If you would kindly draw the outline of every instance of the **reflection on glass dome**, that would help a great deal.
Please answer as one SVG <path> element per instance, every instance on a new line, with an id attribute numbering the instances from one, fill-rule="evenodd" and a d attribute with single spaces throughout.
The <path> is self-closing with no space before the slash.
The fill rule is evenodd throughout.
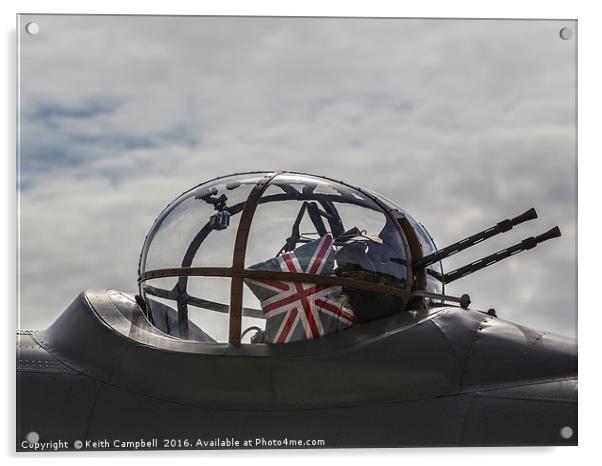
<path id="1" fill-rule="evenodd" d="M 174 337 L 214 343 L 286 343 L 317 338 L 349 329 L 357 325 L 407 310 L 410 292 L 417 279 L 408 266 L 409 256 L 419 250 L 429 253 L 436 249 L 426 230 L 389 201 L 371 192 L 317 176 L 268 172 L 236 175 L 220 178 L 191 189 L 170 204 L 155 222 L 145 242 L 140 259 L 140 288 L 149 321 L 162 331 Z M 431 277 L 423 280 L 430 291 L 441 292 Z"/>
<path id="2" fill-rule="evenodd" d="M 201 185 L 186 192 L 168 206 L 155 222 L 148 236 L 143 249 L 140 266 L 146 270 L 160 269 L 173 267 L 230 266 L 235 237 L 242 210 L 251 191 L 261 176 L 257 174 L 231 176 L 217 179 Z"/>

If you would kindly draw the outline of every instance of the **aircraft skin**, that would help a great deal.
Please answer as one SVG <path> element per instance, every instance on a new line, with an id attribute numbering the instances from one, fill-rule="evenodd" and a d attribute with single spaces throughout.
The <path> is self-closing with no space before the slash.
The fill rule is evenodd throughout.
<path id="1" fill-rule="evenodd" d="M 404 312 L 317 339 L 281 345 L 248 345 L 212 344 L 182 340 L 166 335 L 149 324 L 131 295 L 115 291 L 84 291 L 46 331 L 20 332 L 17 339 L 17 451 L 32 451 L 25 438 L 29 432 L 38 432 L 41 442 L 64 441 L 71 450 L 76 440 L 83 441 L 83 449 L 120 449 L 125 442 L 150 441 L 140 448 L 285 447 L 365 447 L 577 445 L 577 349 L 575 340 L 526 328 L 482 312 L 450 306 L 433 307 L 422 311 Z"/>

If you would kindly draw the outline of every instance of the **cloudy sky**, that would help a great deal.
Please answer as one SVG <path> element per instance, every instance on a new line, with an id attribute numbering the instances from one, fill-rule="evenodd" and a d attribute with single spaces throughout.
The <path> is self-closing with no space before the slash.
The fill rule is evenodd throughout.
<path id="1" fill-rule="evenodd" d="M 445 261 L 447 271 L 558 224 L 564 236 L 450 285 L 449 294 L 471 293 L 474 308 L 495 307 L 502 318 L 572 337 L 576 332 L 576 38 L 561 40 L 558 30 L 575 23 L 558 21 L 152 17 L 22 16 L 20 26 L 20 328 L 46 328 L 83 288 L 111 288 L 135 292 L 138 257 L 146 232 L 165 205 L 186 189 L 210 178 L 240 171 L 285 169 L 321 174 L 375 190 L 392 199 L 427 227 L 440 247 L 530 208 L 536 206 L 540 218 Z M 38 35 L 24 34 L 25 23 L 39 22 Z"/>

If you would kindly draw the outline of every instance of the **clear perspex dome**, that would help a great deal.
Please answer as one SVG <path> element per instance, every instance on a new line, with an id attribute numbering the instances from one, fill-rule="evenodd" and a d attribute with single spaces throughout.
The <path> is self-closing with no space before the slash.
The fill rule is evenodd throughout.
<path id="1" fill-rule="evenodd" d="M 141 254 L 139 269 L 140 293 L 144 301 L 147 318 L 158 330 L 175 337 L 209 343 L 285 343 L 316 338 L 344 330 L 358 324 L 406 310 L 412 289 L 416 288 L 417 278 L 411 271 L 410 256 L 435 251 L 434 244 L 422 226 L 385 198 L 366 190 L 317 176 L 284 172 L 263 172 L 234 175 L 215 179 L 187 191 L 170 204 L 158 217 L 148 235 Z M 440 287 L 423 277 L 420 288 L 440 293 Z"/>

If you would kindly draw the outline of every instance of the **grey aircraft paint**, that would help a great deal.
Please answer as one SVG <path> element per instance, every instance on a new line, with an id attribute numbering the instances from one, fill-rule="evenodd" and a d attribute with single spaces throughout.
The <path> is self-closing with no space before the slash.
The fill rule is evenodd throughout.
<path id="1" fill-rule="evenodd" d="M 364 324 L 324 338 L 282 345 L 232 345 L 182 341 L 159 332 L 148 323 L 132 296 L 113 291 L 86 291 L 46 330 L 18 334 L 17 449 L 27 451 L 26 435 L 37 431 L 41 441 L 66 440 L 72 449 L 75 441 L 131 441 L 158 439 L 158 448 L 167 439 L 284 439 L 320 439 L 329 447 L 396 446 L 577 445 L 577 351 L 575 341 L 522 327 L 481 312 L 453 307 L 438 307 L 416 313 L 410 312 Z M 574 434 L 569 439 L 562 438 L 568 426 Z"/>

